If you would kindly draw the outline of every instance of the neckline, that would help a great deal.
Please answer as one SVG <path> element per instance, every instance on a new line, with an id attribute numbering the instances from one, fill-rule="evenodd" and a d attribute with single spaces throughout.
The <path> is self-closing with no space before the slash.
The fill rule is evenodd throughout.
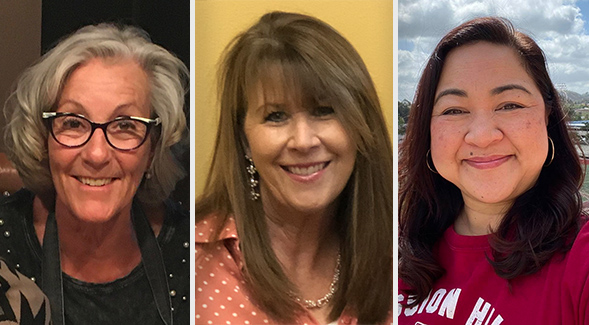
<path id="1" fill-rule="evenodd" d="M 461 235 L 456 232 L 452 224 L 444 233 L 443 238 L 452 249 L 455 250 L 474 251 L 472 250 L 487 250 L 490 246 L 489 242 L 490 234 L 473 236 Z"/>

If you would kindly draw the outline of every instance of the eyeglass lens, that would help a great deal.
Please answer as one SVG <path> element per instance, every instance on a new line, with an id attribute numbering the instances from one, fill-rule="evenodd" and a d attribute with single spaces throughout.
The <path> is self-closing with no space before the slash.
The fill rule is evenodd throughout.
<path id="1" fill-rule="evenodd" d="M 147 133 L 147 125 L 139 121 L 131 119 L 119 119 L 109 122 L 106 128 L 106 137 L 112 146 L 119 149 L 133 149 L 141 145 Z M 53 119 L 52 128 L 54 136 L 58 142 L 66 146 L 74 147 L 82 145 L 90 138 L 92 131 L 92 125 L 88 120 L 75 116 L 58 116 Z"/>

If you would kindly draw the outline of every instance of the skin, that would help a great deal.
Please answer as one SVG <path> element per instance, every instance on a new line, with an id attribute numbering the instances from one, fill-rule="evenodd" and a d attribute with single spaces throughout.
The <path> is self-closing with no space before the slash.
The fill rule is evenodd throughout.
<path id="1" fill-rule="evenodd" d="M 124 276 L 140 263 L 141 258 L 130 217 L 132 200 L 151 159 L 151 141 L 149 137 L 141 147 L 125 152 L 114 149 L 106 141 L 104 133 L 100 130 L 96 130 L 89 141 L 83 147 L 71 148 L 60 145 L 52 137 L 48 138 L 49 163 L 56 192 L 55 212 L 58 224 L 63 271 L 74 277 L 87 282 L 109 282 Z M 97 58 L 88 61 L 73 71 L 66 82 L 57 105 L 57 111 L 81 114 L 95 122 L 103 123 L 120 116 L 150 117 L 148 76 L 135 61 L 127 60 L 107 61 Z M 36 200 L 35 209 L 35 225 L 41 243 L 47 213 L 41 203 Z M 107 180 L 107 184 L 102 186 L 91 186 L 86 178 Z"/>
<path id="2" fill-rule="evenodd" d="M 283 92 L 284 86 L 266 90 L 259 85 L 248 97 L 248 109 L 245 120 L 244 129 L 248 144 L 248 153 L 252 158 L 260 176 L 260 188 L 273 248 L 287 275 L 299 289 L 301 298 L 315 300 L 321 298 L 328 292 L 335 268 L 339 246 L 333 225 L 338 198 L 348 181 L 354 167 L 356 152 L 355 146 L 329 106 L 308 107 Z M 309 310 L 318 321 L 326 322 L 329 308 Z"/>
<path id="3" fill-rule="evenodd" d="M 460 47 L 450 52 L 446 60 L 436 92 L 436 101 L 433 109 L 430 128 L 431 134 L 431 154 L 435 167 L 441 176 L 454 184 L 461 190 L 465 206 L 455 223 L 455 229 L 459 234 L 470 235 L 488 234 L 498 226 L 504 214 L 516 198 L 534 185 L 540 173 L 548 153 L 547 114 L 542 95 L 514 50 L 508 47 L 484 42 L 476 43 Z"/>

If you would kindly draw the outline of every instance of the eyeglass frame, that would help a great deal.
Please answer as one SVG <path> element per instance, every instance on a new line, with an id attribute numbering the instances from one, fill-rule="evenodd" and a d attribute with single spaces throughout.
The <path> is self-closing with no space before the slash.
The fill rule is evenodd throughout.
<path id="1" fill-rule="evenodd" d="M 102 129 L 103 133 L 108 144 L 113 148 L 120 151 L 129 151 L 134 150 L 142 146 L 148 138 L 150 131 L 153 126 L 157 126 L 161 124 L 161 119 L 158 117 L 154 119 L 132 116 L 121 116 L 104 123 L 97 123 L 90 120 L 83 115 L 69 112 L 43 112 L 42 115 L 43 120 L 47 121 L 49 130 L 55 141 L 61 145 L 70 148 L 76 148 L 81 147 L 88 143 L 96 129 Z M 142 123 L 146 125 L 146 131 L 143 139 L 135 148 L 125 149 L 118 148 L 111 143 L 107 134 L 107 128 L 109 124 L 121 120 L 134 120 Z M 90 123 L 91 129 L 89 136 L 84 142 L 78 145 L 71 146 L 64 144 L 58 140 L 53 130 L 52 120 L 64 116 L 73 116 L 85 120 Z"/>

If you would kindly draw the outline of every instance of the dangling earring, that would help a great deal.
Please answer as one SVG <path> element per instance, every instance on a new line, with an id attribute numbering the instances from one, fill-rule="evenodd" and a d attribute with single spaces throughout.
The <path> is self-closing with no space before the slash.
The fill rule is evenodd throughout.
<path id="1" fill-rule="evenodd" d="M 549 162 L 544 164 L 544 167 L 546 167 L 550 166 L 553 161 L 555 153 L 555 149 L 553 141 L 550 137 L 548 137 L 549 143 L 550 141 L 551 149 L 551 153 L 549 152 L 550 159 Z"/>
<path id="2" fill-rule="evenodd" d="M 251 190 L 250 193 L 251 197 L 251 200 L 256 201 L 260 198 L 260 194 L 257 189 L 257 184 L 258 186 L 259 182 L 256 178 L 257 170 L 254 165 L 252 158 L 245 154 L 245 158 L 249 161 L 249 165 L 245 167 L 249 175 L 249 182 Z"/>
<path id="3" fill-rule="evenodd" d="M 147 170 L 144 175 L 145 179 L 149 180 L 150 179 L 152 178 L 152 172 L 149 170 Z"/>
<path id="4" fill-rule="evenodd" d="M 429 162 L 431 159 L 431 149 L 428 149 L 427 153 L 426 154 L 426 164 L 428 168 L 432 173 L 439 174 L 435 169 L 431 167 Z M 432 162 L 433 164 L 433 159 Z"/>

